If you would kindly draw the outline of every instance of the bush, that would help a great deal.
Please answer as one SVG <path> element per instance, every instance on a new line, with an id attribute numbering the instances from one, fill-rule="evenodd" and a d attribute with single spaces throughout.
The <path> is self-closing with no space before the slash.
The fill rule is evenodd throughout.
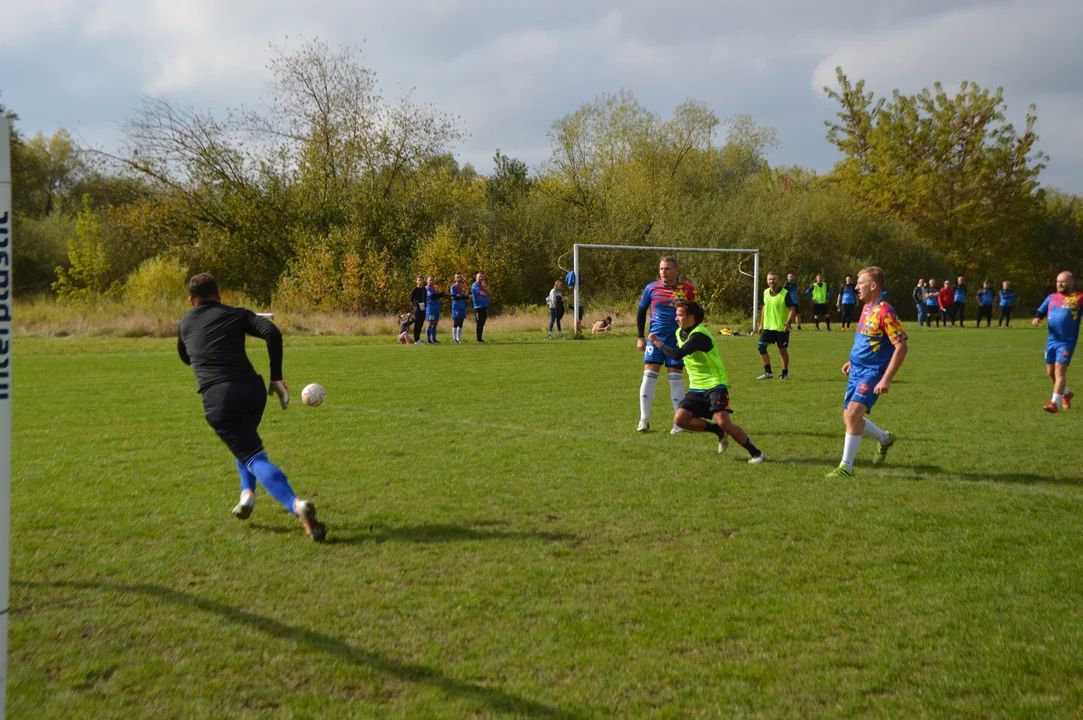
<path id="1" fill-rule="evenodd" d="M 187 288 L 188 272 L 186 267 L 176 259 L 164 257 L 156 257 L 145 261 L 133 272 L 128 276 L 124 290 L 124 298 L 134 305 L 169 304 L 187 296 Z"/>

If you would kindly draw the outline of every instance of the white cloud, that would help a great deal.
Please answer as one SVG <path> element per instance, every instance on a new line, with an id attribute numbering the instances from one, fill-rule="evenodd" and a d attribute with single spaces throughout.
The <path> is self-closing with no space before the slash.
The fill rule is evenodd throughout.
<path id="1" fill-rule="evenodd" d="M 653 112 L 665 114 L 687 98 L 702 101 L 723 118 L 743 112 L 780 129 L 783 148 L 773 159 L 828 170 L 833 156 L 820 123 L 834 112 L 820 87 L 833 82 L 836 64 L 883 96 L 896 87 L 910 93 L 941 79 L 950 90 L 965 78 L 990 88 L 1002 85 L 1014 120 L 1036 101 L 1043 149 L 1053 157 L 1047 176 L 1083 192 L 1083 161 L 1076 127 L 1083 82 L 1075 57 L 1083 6 L 1075 0 L 981 2 L 977 0 L 921 0 L 873 4 L 859 0 L 772 0 L 671 0 L 667 3 L 643 0 L 551 0 L 543 4 L 490 0 L 258 0 L 7 0 L 0 32 L 0 101 L 20 113 L 24 132 L 53 132 L 57 126 L 95 128 L 122 121 L 136 107 L 140 93 L 159 95 L 222 115 L 227 108 L 259 103 L 270 81 L 268 44 L 291 49 L 312 38 L 362 47 L 361 64 L 375 71 L 385 99 L 412 92 L 414 99 L 460 117 L 469 135 L 457 152 L 485 172 L 496 147 L 537 166 L 550 152 L 545 130 L 557 119 L 603 93 L 629 89 Z"/>

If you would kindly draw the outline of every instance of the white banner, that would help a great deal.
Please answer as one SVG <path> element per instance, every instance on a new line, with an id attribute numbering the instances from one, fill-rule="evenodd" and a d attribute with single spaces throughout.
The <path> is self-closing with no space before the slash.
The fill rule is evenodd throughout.
<path id="1" fill-rule="evenodd" d="M 10 123 L 0 114 L 0 719 L 6 717 L 6 707 L 10 572 L 11 449 L 12 445 L 11 430 L 12 406 L 11 395 L 12 274 L 12 182 L 10 147 Z"/>

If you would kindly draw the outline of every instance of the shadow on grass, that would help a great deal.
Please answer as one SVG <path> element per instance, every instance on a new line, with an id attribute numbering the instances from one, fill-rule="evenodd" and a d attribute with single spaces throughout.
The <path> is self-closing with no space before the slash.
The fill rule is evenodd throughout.
<path id="1" fill-rule="evenodd" d="M 491 529 L 495 522 L 478 522 L 473 527 L 450 524 L 425 524 L 414 526 L 393 527 L 381 524 L 373 524 L 365 526 L 355 526 L 351 529 L 363 531 L 355 535 L 337 536 L 334 527 L 330 527 L 326 544 L 357 544 L 365 542 L 381 543 L 391 541 L 418 543 L 440 543 L 485 540 L 505 540 L 509 541 L 530 540 L 539 540 L 543 542 L 557 542 L 574 541 L 581 538 L 572 534 L 534 531 L 522 532 Z"/>
<path id="2" fill-rule="evenodd" d="M 882 466 L 873 466 L 868 461 L 855 463 L 855 480 L 895 477 L 899 479 L 924 480 L 934 478 L 942 480 L 958 480 L 966 482 L 991 482 L 1025 484 L 1042 484 L 1083 487 L 1083 477 L 1059 477 L 1035 473 L 1013 472 L 996 473 L 966 472 L 947 470 L 940 466 L 926 463 L 908 464 L 889 461 Z M 812 458 L 769 456 L 771 463 L 817 466 L 823 468 L 824 476 L 836 466 L 837 461 Z M 821 475 L 814 475 L 812 479 L 819 479 Z"/>
<path id="3" fill-rule="evenodd" d="M 280 621 L 225 604 L 168 588 L 149 584 L 98 583 L 88 582 L 60 582 L 50 583 L 13 581 L 13 585 L 29 588 L 58 588 L 96 591 L 112 591 L 145 595 L 176 605 L 189 607 L 217 615 L 232 623 L 245 626 L 274 637 L 330 655 L 355 665 L 365 666 L 401 680 L 434 687 L 449 695 L 485 705 L 491 711 L 534 717 L 576 719 L 578 715 L 499 690 L 451 678 L 428 666 L 402 662 L 379 653 L 352 646 L 342 640 L 306 628 L 289 625 Z"/>

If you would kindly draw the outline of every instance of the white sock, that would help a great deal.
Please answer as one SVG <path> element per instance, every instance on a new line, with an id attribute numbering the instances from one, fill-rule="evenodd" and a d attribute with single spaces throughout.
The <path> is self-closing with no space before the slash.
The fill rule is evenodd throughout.
<path id="1" fill-rule="evenodd" d="M 454 328 L 455 332 L 455 338 L 453 338 L 457 341 L 461 341 L 461 337 L 462 329 L 461 327 L 456 327 L 458 328 Z"/>
<path id="2" fill-rule="evenodd" d="M 645 370 L 643 374 L 643 380 L 641 385 L 640 396 L 641 420 L 649 421 L 650 412 L 655 393 L 655 389 L 658 373 Z"/>
<path id="3" fill-rule="evenodd" d="M 1061 402 L 1063 396 L 1060 394 L 1054 393 L 1052 396 L 1052 403 L 1055 405 Z"/>
<path id="4" fill-rule="evenodd" d="M 683 375 L 679 373 L 667 373 L 670 387 L 672 401 L 675 414 L 679 408 L 679 404 L 685 398 L 685 392 L 683 380 Z"/>
<path id="5" fill-rule="evenodd" d="M 854 461 L 856 457 L 862 440 L 862 436 L 847 434 L 845 435 L 844 450 L 841 465 L 845 466 L 847 470 L 852 470 Z"/>
<path id="6" fill-rule="evenodd" d="M 881 443 L 887 442 L 888 436 L 886 432 L 879 428 L 865 417 L 865 427 L 862 437 L 870 437 Z"/>

